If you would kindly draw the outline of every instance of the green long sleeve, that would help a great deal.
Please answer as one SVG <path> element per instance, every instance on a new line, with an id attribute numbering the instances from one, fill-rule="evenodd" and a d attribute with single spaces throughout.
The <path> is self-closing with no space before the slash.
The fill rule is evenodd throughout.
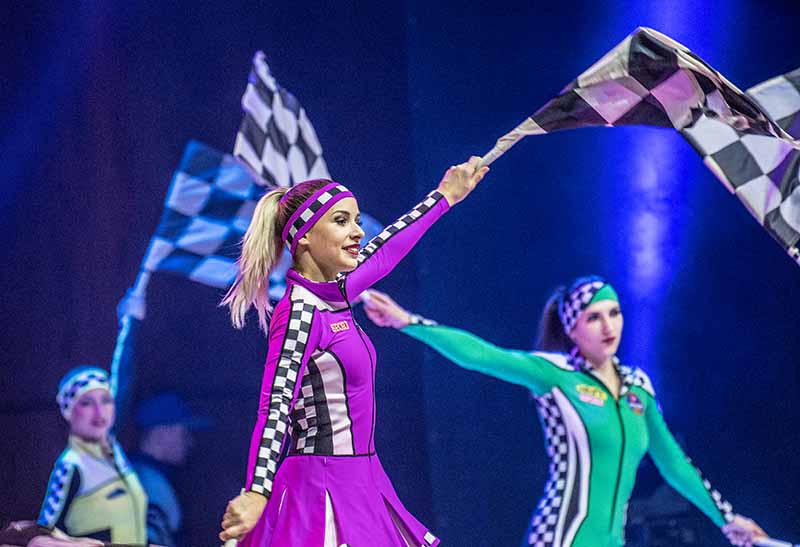
<path id="1" fill-rule="evenodd" d="M 406 334 L 423 342 L 459 366 L 528 388 L 536 395 L 540 395 L 550 389 L 557 381 L 558 364 L 532 353 L 501 348 L 469 332 L 455 328 L 437 325 L 409 325 L 401 330 Z"/>
<path id="2" fill-rule="evenodd" d="M 711 488 L 710 484 L 703 479 L 698 469 L 694 467 L 677 442 L 667 426 L 655 400 L 651 400 L 651 404 L 646 405 L 646 418 L 649 436 L 649 453 L 664 479 L 678 492 L 702 511 L 718 526 L 724 525 L 732 515 L 732 509 L 729 503 L 723 500 L 720 494 Z"/>

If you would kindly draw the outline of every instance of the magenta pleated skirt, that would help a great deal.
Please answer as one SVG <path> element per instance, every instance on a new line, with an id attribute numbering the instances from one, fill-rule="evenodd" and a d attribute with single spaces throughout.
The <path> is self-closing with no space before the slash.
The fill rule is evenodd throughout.
<path id="1" fill-rule="evenodd" d="M 335 523 L 337 543 L 349 547 L 431 547 L 439 544 L 439 540 L 408 512 L 400 501 L 377 456 L 323 456 L 299 455 L 285 458 L 276 475 L 271 496 L 262 517 L 254 529 L 238 543 L 242 547 L 323 547 L 325 543 L 326 523 L 326 491 L 329 497 L 328 512 L 332 508 Z"/>

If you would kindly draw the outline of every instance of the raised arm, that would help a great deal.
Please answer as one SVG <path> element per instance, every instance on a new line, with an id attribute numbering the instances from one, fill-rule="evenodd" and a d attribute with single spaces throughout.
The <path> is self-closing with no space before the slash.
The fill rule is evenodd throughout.
<path id="1" fill-rule="evenodd" d="M 367 243 L 360 253 L 358 259 L 358 264 L 354 270 L 343 275 L 341 279 L 348 299 L 352 300 L 390 272 L 410 251 L 429 228 L 452 206 L 466 198 L 488 171 L 487 167 L 476 169 L 481 158 L 473 156 L 469 161 L 448 169 L 435 191 L 431 192 L 425 199 Z"/>
<path id="2" fill-rule="evenodd" d="M 721 494 L 713 488 L 682 450 L 667 426 L 653 392 L 647 391 L 645 416 L 650 440 L 649 453 L 666 482 L 704 513 L 718 526 L 722 527 L 723 531 L 734 545 L 751 545 L 754 538 L 767 534 L 751 520 L 734 513 L 731 504 L 722 498 Z"/>
<path id="3" fill-rule="evenodd" d="M 318 344 L 320 335 L 314 306 L 300 299 L 294 300 L 289 299 L 281 302 L 275 309 L 269 331 L 269 344 L 259 403 L 258 416 L 251 440 L 248 464 L 247 491 L 230 502 L 223 517 L 221 539 L 226 540 L 239 537 L 254 527 L 272 491 L 273 482 L 284 443 L 287 441 L 289 416 L 299 391 L 304 370 L 311 355 Z"/>
<path id="4" fill-rule="evenodd" d="M 528 352 L 501 348 L 471 333 L 460 329 L 438 325 L 406 311 L 387 295 L 375 290 L 370 290 L 365 299 L 365 310 L 370 319 L 380 326 L 390 326 L 398 329 L 408 335 L 421 341 L 461 367 L 483 373 L 496 378 L 526 387 L 537 395 L 544 393 L 552 387 L 557 380 L 559 366 L 552 361 L 540 356 Z"/>

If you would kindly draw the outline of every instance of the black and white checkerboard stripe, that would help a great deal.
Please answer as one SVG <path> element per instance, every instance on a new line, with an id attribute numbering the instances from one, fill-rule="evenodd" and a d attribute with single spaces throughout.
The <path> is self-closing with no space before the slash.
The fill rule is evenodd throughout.
<path id="1" fill-rule="evenodd" d="M 250 490 L 267 495 L 271 493 L 274 477 L 287 433 L 289 418 L 294 392 L 304 355 L 308 349 L 307 344 L 316 307 L 299 299 L 292 301 L 289 321 L 271 389 L 270 402 L 267 420 L 263 431 L 252 482 Z"/>
<path id="2" fill-rule="evenodd" d="M 144 258 L 142 268 L 150 272 L 167 272 L 218 288 L 227 288 L 233 281 L 237 272 L 236 263 L 240 250 L 240 242 L 249 224 L 257 201 L 268 189 L 257 182 L 252 174 L 231 155 L 223 154 L 199 142 L 192 141 L 187 146 L 180 164 L 174 175 L 166 199 L 161 219 Z"/>
<path id="3" fill-rule="evenodd" d="M 737 195 L 751 213 L 794 259 L 800 263 L 800 180 L 798 169 L 800 165 L 800 144 L 772 135 L 756 134 L 740 128 L 716 117 L 700 117 L 692 128 L 686 128 L 682 133 L 703 158 L 705 163 L 729 190 Z M 755 86 L 747 92 L 780 127 L 795 138 L 800 137 L 800 69 Z"/>
<path id="4" fill-rule="evenodd" d="M 568 468 L 568 453 L 569 449 L 567 428 L 558 406 L 550 392 L 536 399 L 547 444 L 547 453 L 550 458 L 549 477 L 545 487 L 545 491 L 532 518 L 527 535 L 528 545 L 532 547 L 550 547 L 554 545 L 559 516 L 566 487 Z"/>
<path id="5" fill-rule="evenodd" d="M 314 200 L 297 218 L 287 232 L 286 243 L 291 247 L 297 234 L 303 227 L 307 223 L 313 218 L 315 214 L 327 204 L 334 197 L 345 192 L 350 192 L 347 188 L 341 185 L 336 185 L 323 193 Z"/>
<path id="6" fill-rule="evenodd" d="M 714 174 L 735 194 L 762 225 L 794 259 L 800 263 L 800 194 L 798 178 L 798 165 L 800 153 L 798 114 L 800 110 L 799 72 L 795 71 L 755 87 L 745 94 L 687 48 L 666 36 L 648 28 L 639 28 L 570 84 L 558 95 L 498 142 L 497 147 L 486 156 L 492 160 L 525 136 L 591 126 L 644 125 L 677 129 L 691 143 Z"/>
<path id="7" fill-rule="evenodd" d="M 636 386 L 641 388 L 653 397 L 655 397 L 655 393 L 654 388 L 649 377 L 644 371 L 639 368 L 634 368 L 620 364 L 618 358 L 614 356 L 613 361 L 622 380 L 620 395 L 624 396 L 632 387 Z"/>
<path id="8" fill-rule="evenodd" d="M 721 493 L 712 487 L 709 481 L 704 478 L 702 480 L 704 486 L 714 502 L 718 510 L 719 510 L 726 522 L 730 522 L 733 520 L 734 516 L 732 505 L 722 497 Z M 698 469 L 697 473 L 701 473 Z"/>
<path id="9" fill-rule="evenodd" d="M 317 428 L 317 422 L 315 396 L 313 387 L 310 376 L 307 373 L 303 378 L 300 395 L 296 403 L 292 416 L 293 431 L 296 438 L 295 444 L 292 448 L 292 453 L 309 454 L 314 454 Z"/>
<path id="10" fill-rule="evenodd" d="M 418 220 L 435 206 L 441 199 L 445 199 L 443 195 L 437 191 L 433 191 L 421 202 L 415 206 L 407 213 L 386 228 L 375 237 L 368 242 L 360 252 L 357 260 L 359 265 L 375 253 L 379 249 L 392 237 Z"/>
<path id="11" fill-rule="evenodd" d="M 39 525 L 51 527 L 55 525 L 65 507 L 65 503 L 67 499 L 71 484 L 74 479 L 75 467 L 69 463 L 59 460 L 55 466 L 50 478 L 48 486 L 47 495 L 38 520 Z"/>
<path id="12" fill-rule="evenodd" d="M 330 178 L 316 133 L 301 105 L 293 95 L 279 85 L 271 74 L 263 52 L 258 51 L 254 56 L 248 84 L 242 99 L 244 117 L 235 141 L 234 155 L 246 163 L 271 186 L 289 187 L 307 179 Z"/>
<path id="13" fill-rule="evenodd" d="M 65 385 L 62 388 L 57 395 L 57 402 L 62 415 L 68 418 L 77 395 L 89 389 L 99 388 L 110 389 L 110 386 L 108 374 L 103 371 L 93 370 L 90 369 L 76 375 Z"/>
<path id="14" fill-rule="evenodd" d="M 582 311 L 586 308 L 593 297 L 605 284 L 603 281 L 592 281 L 581 285 L 564 297 L 559 304 L 559 315 L 565 332 L 569 333 L 574 327 Z"/>

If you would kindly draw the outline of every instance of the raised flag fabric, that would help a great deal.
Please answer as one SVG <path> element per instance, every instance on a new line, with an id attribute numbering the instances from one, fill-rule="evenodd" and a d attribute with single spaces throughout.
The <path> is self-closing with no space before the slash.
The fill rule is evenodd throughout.
<path id="1" fill-rule="evenodd" d="M 273 186 L 288 187 L 304 180 L 330 177 L 316 133 L 303 108 L 294 96 L 278 84 L 271 73 L 263 52 L 259 51 L 254 56 L 247 86 L 241 102 L 245 114 L 237 135 L 234 147 L 234 155 L 242 160 L 260 177 L 268 184 Z"/>
<path id="2" fill-rule="evenodd" d="M 800 106 L 798 70 L 764 83 L 745 94 L 704 61 L 681 44 L 652 29 L 639 28 L 566 87 L 559 94 L 513 130 L 499 139 L 495 147 L 484 156 L 483 164 L 488 165 L 525 136 L 583 127 L 604 126 L 645 125 L 677 129 L 692 144 L 710 169 L 742 202 L 758 221 L 793 259 L 800 264 L 800 193 L 798 175 L 800 144 L 798 140 L 798 113 Z"/>
<path id="3" fill-rule="evenodd" d="M 241 240 L 249 224 L 257 201 L 269 188 L 255 182 L 254 177 L 231 155 L 222 153 L 196 141 L 190 141 L 187 146 L 168 190 L 161 219 L 152 238 L 141 267 L 148 272 L 162 271 L 181 276 L 213 287 L 226 288 L 233 282 L 237 271 L 235 263 L 239 254 Z"/>

